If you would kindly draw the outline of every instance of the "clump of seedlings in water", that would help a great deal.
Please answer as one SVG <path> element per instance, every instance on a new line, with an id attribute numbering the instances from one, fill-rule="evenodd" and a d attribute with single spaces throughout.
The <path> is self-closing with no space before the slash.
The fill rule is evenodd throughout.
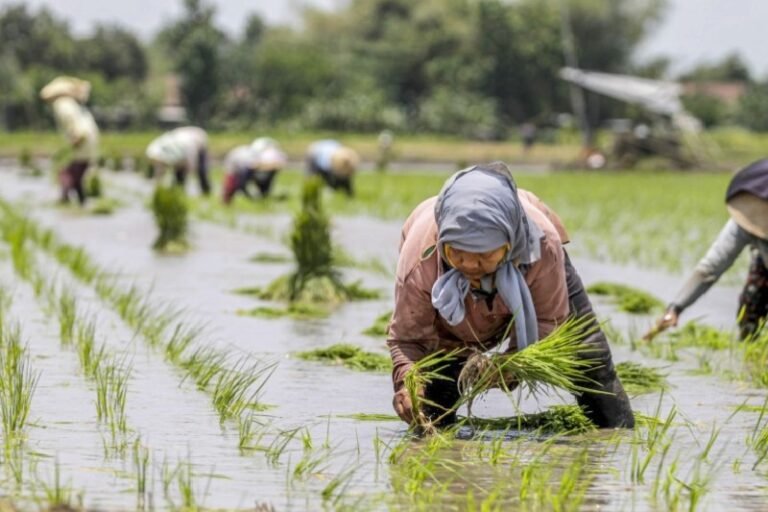
<path id="1" fill-rule="evenodd" d="M 313 361 L 320 361 L 343 366 L 356 370 L 363 371 L 371 371 L 378 372 L 391 370 L 392 365 L 391 358 L 385 355 L 365 351 L 358 347 L 350 344 L 340 343 L 324 348 L 301 352 L 296 354 L 297 358 Z"/>
<path id="2" fill-rule="evenodd" d="M 87 197 L 94 198 L 101 198 L 103 193 L 102 188 L 101 180 L 98 172 L 93 171 L 89 173 L 86 179 L 85 188 L 85 193 Z"/>
<path id="3" fill-rule="evenodd" d="M 478 418 L 470 418 L 473 428 L 480 430 L 496 431 L 512 429 L 532 431 L 543 433 L 571 434 L 588 432 L 596 429 L 595 425 L 588 419 L 579 405 L 556 405 L 542 412 L 503 418 L 482 419 Z"/>
<path id="4" fill-rule="evenodd" d="M 151 205 L 158 231 L 158 235 L 152 247 L 159 251 L 176 251 L 188 249 L 187 233 L 188 229 L 188 209 L 187 200 L 183 190 L 179 187 L 158 185 L 153 195 Z"/>
<path id="5" fill-rule="evenodd" d="M 631 395 L 639 395 L 666 390 L 668 386 L 666 378 L 658 369 L 644 366 L 638 363 L 629 361 L 625 361 L 615 365 L 616 371 L 621 381 L 626 392 Z"/>
<path id="6" fill-rule="evenodd" d="M 645 314 L 663 309 L 664 305 L 662 301 L 650 294 L 641 290 L 622 284 L 606 282 L 598 282 L 588 287 L 586 291 L 591 294 L 608 296 L 613 298 L 621 311 L 636 314 Z"/>
<path id="7" fill-rule="evenodd" d="M 387 335 L 388 326 L 392 316 L 393 311 L 387 311 L 376 318 L 371 326 L 362 331 L 362 333 L 371 336 L 378 337 Z"/>
<path id="8" fill-rule="evenodd" d="M 263 290 L 250 290 L 261 298 L 269 300 L 288 301 L 291 305 L 302 304 L 321 305 L 325 309 L 349 300 L 376 298 L 378 293 L 363 289 L 358 282 L 348 286 L 342 283 L 340 275 L 334 264 L 329 220 L 322 207 L 321 198 L 322 184 L 318 179 L 314 178 L 305 181 L 302 196 L 302 208 L 295 218 L 293 231 L 290 238 L 290 244 L 296 263 L 296 270 L 289 275 L 279 278 Z"/>
<path id="9" fill-rule="evenodd" d="M 213 404 L 222 422 L 228 419 L 238 419 L 244 411 L 253 410 L 264 410 L 265 406 L 258 401 L 262 389 L 274 369 L 274 366 L 265 366 L 259 361 L 254 362 L 248 358 L 243 358 L 235 364 L 234 368 L 219 373 L 213 391 Z"/>
<path id="10" fill-rule="evenodd" d="M 7 448 L 13 440 L 18 438 L 26 424 L 30 408 L 32 398 L 40 375 L 31 368 L 30 360 L 25 348 L 21 345 L 21 334 L 18 326 L 4 326 L 5 318 L 0 318 L 0 383 L 0 413 L 2 417 L 3 435 Z"/>
<path id="11" fill-rule="evenodd" d="M 119 434 L 125 434 L 127 430 L 127 425 L 125 409 L 127 396 L 127 385 L 130 374 L 130 369 L 120 362 L 115 362 L 105 365 L 101 365 L 96 369 L 95 376 L 97 399 L 97 418 L 108 426 L 113 441 L 116 441 Z"/>

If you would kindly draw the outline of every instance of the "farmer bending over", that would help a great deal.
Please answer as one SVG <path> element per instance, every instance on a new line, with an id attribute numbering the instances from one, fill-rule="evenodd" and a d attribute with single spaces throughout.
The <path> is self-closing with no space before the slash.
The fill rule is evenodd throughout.
<path id="1" fill-rule="evenodd" d="M 307 170 L 309 174 L 319 174 L 331 188 L 344 190 L 350 196 L 354 195 L 351 181 L 359 162 L 359 157 L 355 151 L 335 140 L 321 140 L 310 145 L 307 155 Z"/>
<path id="2" fill-rule="evenodd" d="M 247 197 L 253 199 L 254 197 L 249 189 L 249 184 L 254 183 L 263 197 L 268 197 L 276 173 L 282 168 L 285 162 L 285 155 L 275 146 L 266 147 L 259 151 L 255 150 L 253 145 L 247 146 L 243 145 L 235 148 L 227 154 L 224 164 L 225 173 L 223 192 L 223 202 L 229 205 L 236 193 L 241 192 Z"/>
<path id="3" fill-rule="evenodd" d="M 415 362 L 432 353 L 460 349 L 459 357 L 441 372 L 448 380 L 433 380 L 420 391 L 423 397 L 440 405 L 440 409 L 424 404 L 422 410 L 427 418 L 442 427 L 456 421 L 455 411 L 446 414 L 458 400 L 457 378 L 472 349 L 485 351 L 504 342 L 501 337 L 515 312 L 515 323 L 510 339 L 509 352 L 520 350 L 546 336 L 570 316 L 593 318 L 583 334 L 583 346 L 590 351 L 584 357 L 594 361 L 585 374 L 594 381 L 589 387 L 606 393 L 584 393 L 576 398 L 588 417 L 599 427 L 634 427 L 634 419 L 629 400 L 615 371 L 606 337 L 596 324 L 590 302 L 579 277 L 563 247 L 569 238 L 558 216 L 531 192 L 518 190 L 506 164 L 495 162 L 475 166 L 458 172 L 446 182 L 439 196 L 427 199 L 412 212 L 403 226 L 395 289 L 395 306 L 389 329 L 388 343 L 393 361 L 394 407 L 401 420 L 414 422 L 414 412 L 404 381 L 406 374 Z M 510 389 L 516 382 L 506 382 Z"/>
<path id="4" fill-rule="evenodd" d="M 740 339 L 747 339 L 757 334 L 768 316 L 768 270 L 765 265 L 768 260 L 768 158 L 756 162 L 738 171 L 732 179 L 727 190 L 725 199 L 730 218 L 704 256 L 697 264 L 692 274 L 669 305 L 664 315 L 657 321 L 656 325 L 645 337 L 649 340 L 656 334 L 670 327 L 676 326 L 680 314 L 706 292 L 733 264 L 745 247 L 749 247 L 751 252 L 751 263 L 744 288 L 739 298 L 739 319 Z"/>
<path id="5" fill-rule="evenodd" d="M 155 174 L 159 179 L 166 169 L 173 169 L 175 178 L 176 184 L 183 187 L 186 181 L 187 173 L 196 173 L 202 194 L 207 196 L 210 192 L 210 185 L 208 175 L 208 138 L 206 132 L 198 127 L 188 126 L 174 129 L 153 140 L 149 145 L 146 151 L 147 156 L 155 168 Z"/>
<path id="6" fill-rule="evenodd" d="M 43 100 L 52 106 L 57 126 L 67 139 L 71 151 L 65 165 L 59 172 L 59 179 L 61 187 L 61 202 L 66 204 L 69 200 L 70 192 L 74 191 L 81 206 L 85 203 L 86 196 L 83 187 L 84 176 L 89 167 L 97 159 L 99 131 L 94 119 L 90 112 L 85 105 L 90 93 L 90 83 L 76 78 L 62 76 L 56 78 L 42 89 L 40 95 Z"/>

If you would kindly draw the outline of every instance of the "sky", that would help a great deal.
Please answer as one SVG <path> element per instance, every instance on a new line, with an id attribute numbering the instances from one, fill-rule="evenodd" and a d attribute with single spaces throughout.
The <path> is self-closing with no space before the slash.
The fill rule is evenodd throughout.
<path id="1" fill-rule="evenodd" d="M 739 52 L 758 78 L 768 78 L 768 55 L 765 51 L 765 22 L 768 18 L 768 0 L 669 0 L 670 8 L 663 23 L 640 48 L 638 54 L 639 60 L 659 55 L 667 55 L 673 58 L 673 72 L 688 70 L 699 62 L 718 59 L 732 52 Z M 68 20 L 76 33 L 86 35 L 95 22 L 119 23 L 128 26 L 144 38 L 150 37 L 169 20 L 178 17 L 182 10 L 182 0 L 36 0 L 25 0 L 26 4 L 34 8 L 45 6 Z M 330 10 L 345 4 L 349 0 L 207 0 L 217 6 L 217 22 L 228 31 L 239 34 L 248 12 L 257 12 L 270 24 L 294 22 L 302 5 L 310 5 Z M 20 0 L 0 0 L 0 7 L 16 3 Z"/>

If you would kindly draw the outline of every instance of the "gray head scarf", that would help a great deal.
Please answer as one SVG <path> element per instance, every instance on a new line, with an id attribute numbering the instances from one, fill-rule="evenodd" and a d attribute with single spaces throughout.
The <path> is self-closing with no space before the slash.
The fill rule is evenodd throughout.
<path id="1" fill-rule="evenodd" d="M 487 252 L 509 244 L 510 250 L 495 272 L 495 285 L 505 304 L 515 317 L 515 327 L 518 350 L 538 340 L 536 314 L 530 292 L 518 265 L 528 265 L 540 259 L 540 240 L 543 234 L 536 224 L 529 221 L 519 202 L 516 185 L 506 165 L 500 162 L 479 165 L 458 172 L 446 182 L 438 198 L 435 208 L 435 215 L 438 228 L 438 251 L 445 260 L 444 245 L 449 244 L 456 249 L 472 252 Z M 465 298 L 470 288 L 468 280 L 457 269 L 450 269 L 436 281 L 432 289 L 432 304 L 450 325 L 458 325 L 465 317 Z M 485 277 L 482 284 L 483 289 L 492 290 L 493 277 Z"/>

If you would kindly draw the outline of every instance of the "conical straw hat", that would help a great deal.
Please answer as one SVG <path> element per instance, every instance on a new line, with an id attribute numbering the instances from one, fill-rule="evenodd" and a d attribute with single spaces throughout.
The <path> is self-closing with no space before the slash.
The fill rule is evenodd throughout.
<path id="1" fill-rule="evenodd" d="M 331 166 L 333 174 L 340 176 L 349 176 L 355 173 L 356 169 L 359 164 L 359 156 L 355 151 L 347 147 L 340 147 L 334 151 L 331 157 Z"/>
<path id="2" fill-rule="evenodd" d="M 40 95 L 45 102 L 50 102 L 60 97 L 65 96 L 71 97 L 84 104 L 89 98 L 91 87 L 90 82 L 73 77 L 65 76 L 59 76 L 54 79 L 41 90 Z"/>
<path id="3" fill-rule="evenodd" d="M 763 239 L 768 239 L 768 201 L 762 199 L 755 195 L 745 192 L 741 192 L 732 197 L 727 203 L 727 208 L 730 215 L 741 228 L 753 235 Z"/>

